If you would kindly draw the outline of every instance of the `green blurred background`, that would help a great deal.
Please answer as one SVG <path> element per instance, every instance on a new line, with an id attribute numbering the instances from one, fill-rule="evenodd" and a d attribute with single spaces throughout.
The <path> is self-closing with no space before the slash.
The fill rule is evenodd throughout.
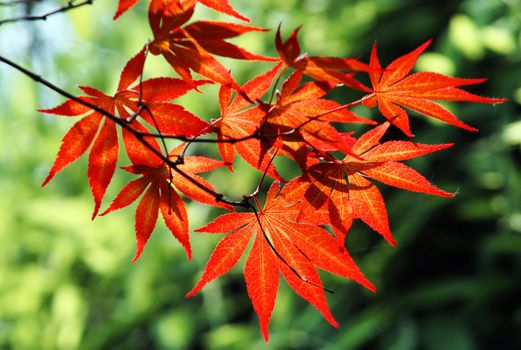
<path id="1" fill-rule="evenodd" d="M 442 188 L 459 193 L 454 199 L 442 199 L 380 187 L 387 202 L 391 226 L 399 246 L 393 250 L 364 225 L 356 222 L 348 238 L 347 248 L 379 291 L 373 295 L 353 283 L 323 273 L 325 285 L 336 292 L 327 299 L 341 328 L 331 328 L 318 313 L 282 283 L 270 327 L 270 343 L 265 345 L 246 292 L 240 267 L 206 287 L 199 295 L 186 301 L 184 295 L 198 279 L 218 238 L 192 233 L 194 259 L 187 264 L 182 249 L 160 222 L 139 262 L 130 264 L 134 251 L 134 206 L 91 222 L 92 201 L 86 179 L 86 156 L 61 173 L 46 188 L 39 187 L 51 165 L 63 135 L 73 123 L 70 119 L 42 116 L 34 110 L 56 105 L 64 99 L 5 66 L 0 66 L 0 349 L 484 349 L 521 349 L 521 106 L 521 0 L 443 0 L 427 2 L 419 0 L 231 0 L 232 5 L 252 19 L 253 24 L 274 29 L 282 21 L 285 35 L 302 23 L 300 38 L 304 50 L 315 55 L 361 56 L 366 61 L 374 40 L 378 40 L 381 61 L 386 64 L 432 37 L 434 41 L 415 68 L 463 77 L 487 77 L 490 81 L 470 89 L 473 93 L 510 99 L 502 105 L 454 104 L 448 105 L 461 119 L 480 129 L 480 133 L 471 133 L 412 116 L 412 126 L 419 143 L 457 143 L 453 148 L 409 163 Z M 117 2 L 96 0 L 94 5 L 49 18 L 46 22 L 19 23 L 0 26 L 0 54 L 18 62 L 77 95 L 77 85 L 91 85 L 109 93 L 116 87 L 120 69 L 151 35 L 146 23 L 146 0 L 115 22 L 111 20 Z M 252 191 L 260 175 L 239 162 L 235 176 L 220 171 L 210 175 L 210 181 L 233 197 Z M 182 99 L 191 111 L 209 119 L 216 116 L 215 88 L 208 87 L 203 95 L 194 94 Z M 263 35 L 251 34 L 235 41 L 255 52 L 273 54 L 273 32 Z M 192 202 L 188 205 L 191 229 L 202 226 L 220 212 Z M 240 83 L 269 66 L 228 62 Z M 146 66 L 148 76 L 169 75 L 170 69 L 153 57 Z M 111 183 L 107 198 L 112 198 L 130 178 L 120 172 Z M 25 12 L 22 6 L 0 6 L 0 19 Z M 34 14 L 55 8 L 60 2 L 38 1 Z M 196 13 L 199 18 L 225 18 L 201 6 Z M 214 148 L 194 148 L 216 157 Z"/>

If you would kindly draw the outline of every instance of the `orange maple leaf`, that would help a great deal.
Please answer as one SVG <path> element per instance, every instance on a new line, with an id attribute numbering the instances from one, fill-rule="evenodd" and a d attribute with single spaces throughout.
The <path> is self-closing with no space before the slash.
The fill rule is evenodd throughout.
<path id="1" fill-rule="evenodd" d="M 453 144 L 428 145 L 415 143 L 407 141 L 391 141 L 380 144 L 379 141 L 388 128 L 390 124 L 386 122 L 362 135 L 359 139 L 353 140 L 350 153 L 341 160 L 330 157 L 323 162 L 312 166 L 301 176 L 288 184 L 288 200 L 301 200 L 300 211 L 296 219 L 317 224 L 331 224 L 335 234 L 342 244 L 354 218 L 358 218 L 380 234 L 392 245 L 396 245 L 389 226 L 388 217 L 383 197 L 378 189 L 368 178 L 374 179 L 387 185 L 411 191 L 446 197 L 450 197 L 454 195 L 439 189 L 431 184 L 420 174 L 413 169 L 399 162 L 450 147 Z"/>
<path id="2" fill-rule="evenodd" d="M 230 270 L 239 260 L 253 236 L 254 242 L 247 259 L 244 272 L 248 293 L 260 322 L 260 327 L 266 341 L 268 340 L 268 325 L 274 305 L 278 288 L 279 274 L 281 274 L 293 290 L 317 309 L 331 325 L 337 327 L 337 323 L 330 312 L 317 268 L 354 280 L 374 292 L 376 288 L 366 279 L 346 250 L 326 231 L 319 227 L 293 221 L 296 210 L 291 210 L 285 197 L 284 190 L 277 196 L 280 186 L 275 182 L 269 189 L 265 205 L 258 213 L 230 213 L 220 216 L 213 222 L 197 230 L 199 232 L 219 233 L 232 232 L 220 241 L 209 260 L 201 279 L 186 296 L 191 297 L 197 293 L 209 282 Z"/>
<path id="3" fill-rule="evenodd" d="M 185 177 L 170 168 L 170 166 L 161 160 L 136 140 L 129 156 L 131 160 L 139 160 L 139 164 L 122 168 L 131 173 L 141 175 L 141 177 L 128 183 L 121 191 L 108 208 L 102 215 L 126 207 L 143 195 L 137 207 L 135 227 L 137 244 L 137 250 L 132 263 L 140 257 L 155 226 L 160 211 L 167 226 L 178 241 L 182 244 L 185 249 L 188 260 L 191 260 L 191 252 L 188 227 L 188 218 L 185 205 L 182 199 L 175 189 L 179 191 L 189 198 L 202 203 L 232 210 L 231 206 L 220 202 Z M 196 174 L 209 171 L 223 166 L 224 162 L 200 156 L 191 156 L 184 158 L 183 164 L 176 165 L 178 169 L 191 178 L 201 186 L 213 190 L 212 186 L 205 180 Z M 184 145 L 180 145 L 170 152 L 169 158 L 173 160 L 177 159 Z M 152 138 L 149 142 L 159 151 L 159 146 Z"/>
<path id="4" fill-rule="evenodd" d="M 249 22 L 249 19 L 233 9 L 227 0 L 151 0 L 151 7 L 157 12 L 161 12 L 165 15 L 171 15 L 179 11 L 179 9 L 184 9 L 194 7 L 196 2 L 200 3 L 219 12 L 235 17 L 244 21 Z M 114 16 L 114 20 L 116 19 L 136 4 L 140 0 L 119 0 L 116 12 Z"/>
<path id="5" fill-rule="evenodd" d="M 140 102 L 147 105 L 146 109 L 140 113 L 142 119 L 159 132 L 172 135 L 192 136 L 197 134 L 206 127 L 207 123 L 185 110 L 181 106 L 167 102 L 187 93 L 194 86 L 179 79 L 167 78 L 153 78 L 141 82 L 136 82 L 141 75 L 146 53 L 143 50 L 127 62 L 121 74 L 117 90 L 113 96 L 107 95 L 95 88 L 84 86 L 79 87 L 88 95 L 77 97 L 125 121 L 131 116 L 131 112 L 138 112 Z M 115 171 L 119 149 L 116 122 L 89 108 L 77 101 L 70 99 L 57 107 L 39 110 L 42 113 L 83 118 L 74 124 L 64 137 L 56 159 L 47 177 L 42 184 L 43 187 L 61 170 L 79 158 L 92 145 L 89 157 L 88 178 L 95 202 L 93 218 L 96 216 L 107 188 Z M 135 137 L 130 131 L 123 129 L 123 141 L 127 154 L 134 143 Z M 148 132 L 139 119 L 135 119 L 129 124 L 136 130 Z M 195 86 L 200 85 L 206 81 L 196 81 Z"/>
<path id="6" fill-rule="evenodd" d="M 410 137 L 414 136 L 410 130 L 408 114 L 401 106 L 452 125 L 472 131 L 478 130 L 462 122 L 448 110 L 432 100 L 489 103 L 499 103 L 507 100 L 503 98 L 492 98 L 482 97 L 463 90 L 457 86 L 477 84 L 487 79 L 470 79 L 456 78 L 430 72 L 421 72 L 409 74 L 419 56 L 427 47 L 431 41 L 429 40 L 411 52 L 396 59 L 383 70 L 381 66 L 377 54 L 376 42 L 373 47 L 369 65 L 369 75 L 373 88 L 373 97 L 366 100 L 365 104 L 372 107 L 377 104 L 380 111 L 390 122 Z"/>

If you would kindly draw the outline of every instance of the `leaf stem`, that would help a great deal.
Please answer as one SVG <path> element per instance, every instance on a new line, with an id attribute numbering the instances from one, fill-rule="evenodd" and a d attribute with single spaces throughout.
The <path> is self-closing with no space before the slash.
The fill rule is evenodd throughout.
<path id="1" fill-rule="evenodd" d="M 263 182 L 264 181 L 269 168 L 273 162 L 273 161 L 277 155 L 278 151 L 278 149 L 275 149 L 275 151 L 268 163 L 264 172 L 263 173 L 261 178 L 254 192 L 252 192 L 248 197 L 255 198 L 258 204 L 257 196 L 259 192 Z"/>

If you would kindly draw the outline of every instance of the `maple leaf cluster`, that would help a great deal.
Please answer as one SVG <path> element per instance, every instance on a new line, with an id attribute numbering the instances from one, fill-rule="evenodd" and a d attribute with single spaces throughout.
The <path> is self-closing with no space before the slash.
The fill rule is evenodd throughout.
<path id="1" fill-rule="evenodd" d="M 239 260 L 251 242 L 244 270 L 247 291 L 260 321 L 261 332 L 268 340 L 268 324 L 274 307 L 280 274 L 293 290 L 317 309 L 331 325 L 338 326 L 329 309 L 317 268 L 355 281 L 373 292 L 376 288 L 368 281 L 352 259 L 345 245 L 345 238 L 354 220 L 359 219 L 379 234 L 391 245 L 397 245 L 390 229 L 385 202 L 375 182 L 410 191 L 445 197 L 454 195 L 436 187 L 404 161 L 447 148 L 453 144 L 431 145 L 413 142 L 408 112 L 413 111 L 463 129 L 476 131 L 435 101 L 454 101 L 497 103 L 505 100 L 477 96 L 458 87 L 479 83 L 484 79 L 461 79 L 428 72 L 411 73 L 413 66 L 430 41 L 382 68 L 379 61 L 375 43 L 368 64 L 353 58 L 310 56 L 302 53 L 296 30 L 284 41 L 278 28 L 274 42 L 279 57 L 269 57 L 252 53 L 225 40 L 252 32 L 265 32 L 263 28 L 235 23 L 212 21 L 191 21 L 197 3 L 244 21 L 249 20 L 222 0 L 151 0 L 148 17 L 153 37 L 123 68 L 116 93 L 108 95 L 92 87 L 81 86 L 85 94 L 69 99 L 59 106 L 40 112 L 80 118 L 65 135 L 55 161 L 43 185 L 89 149 L 88 180 L 94 199 L 93 218 L 125 207 L 138 200 L 135 217 L 137 249 L 133 262 L 140 257 L 161 213 L 167 227 L 184 248 L 188 259 L 192 257 L 187 211 L 182 197 L 229 211 L 197 231 L 225 235 L 214 250 L 200 280 L 186 296 L 195 295 L 209 282 L 230 270 Z M 223 167 L 233 171 L 236 154 L 261 173 L 257 189 L 237 201 L 226 198 L 199 174 Z M 172 101 L 205 84 L 220 84 L 218 99 L 221 115 L 209 123 Z M 215 55 L 246 61 L 255 60 L 273 62 L 273 68 L 240 85 Z M 107 208 L 100 213 L 101 205 L 118 163 L 120 140 L 130 165 L 122 168 L 137 177 L 126 185 Z M 144 79 L 144 66 L 148 54 L 162 56 L 180 78 L 160 77 Z M 288 157 L 301 169 L 301 175 L 293 179 L 283 179 L 273 162 L 275 157 Z M 217 145 L 222 160 L 186 153 L 196 141 Z M 328 92 L 347 88 L 357 91 L 361 96 L 358 100 L 342 105 L 328 98 Z M 354 105 L 377 109 L 382 117 L 371 120 L 360 117 L 350 110 Z M 263 207 L 257 196 L 267 176 L 273 179 Z M 115 19 L 135 5 L 138 0 L 119 0 Z M 366 131 L 360 135 L 342 132 L 352 123 L 365 124 Z M 387 132 L 391 125 L 404 133 L 404 140 L 389 140 Z M 184 141 L 168 150 L 166 139 Z M 371 86 L 363 84 L 364 76 Z M 204 78 L 195 80 L 194 73 Z"/>

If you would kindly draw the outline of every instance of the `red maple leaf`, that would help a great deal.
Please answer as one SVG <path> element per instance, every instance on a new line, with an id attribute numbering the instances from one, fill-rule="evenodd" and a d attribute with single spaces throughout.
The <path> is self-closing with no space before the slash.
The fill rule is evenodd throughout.
<path id="1" fill-rule="evenodd" d="M 166 102 L 184 94 L 194 87 L 180 79 L 166 78 L 154 78 L 133 85 L 141 75 L 145 57 L 145 52 L 141 51 L 127 63 L 121 74 L 117 90 L 112 97 L 94 88 L 85 86 L 79 87 L 89 96 L 79 96 L 78 98 L 98 107 L 113 115 L 118 114 L 123 121 L 132 115 L 129 111 L 138 111 L 138 102 L 146 103 L 147 109 L 142 114 L 144 120 L 157 131 L 170 134 L 191 136 L 197 134 L 206 127 L 207 123 L 186 111 L 180 106 Z M 95 203 L 93 218 L 96 216 L 107 188 L 115 171 L 119 149 L 117 134 L 117 127 L 115 121 L 104 117 L 101 113 L 94 111 L 77 101 L 70 99 L 55 108 L 40 110 L 40 112 L 64 116 L 83 116 L 65 135 L 56 159 L 49 173 L 42 186 L 46 185 L 57 173 L 80 157 L 92 145 L 89 159 L 88 176 Z M 134 144 L 135 136 L 123 128 L 123 137 L 126 150 Z M 137 130 L 147 131 L 145 127 L 137 120 L 133 120 L 130 125 Z M 205 81 L 198 81 L 195 85 L 199 85 Z"/>
<path id="2" fill-rule="evenodd" d="M 251 165 L 277 179 L 281 179 L 271 163 L 272 155 L 270 151 L 273 147 L 280 149 L 299 163 L 304 169 L 309 163 L 309 150 L 333 151 L 343 148 L 342 135 L 328 122 L 353 122 L 372 123 L 371 121 L 358 117 L 346 109 L 339 109 L 340 104 L 322 97 L 335 86 L 328 82 L 309 82 L 299 86 L 302 76 L 302 72 L 296 71 L 284 82 L 274 104 L 264 103 L 259 100 L 268 90 L 280 69 L 280 64 L 270 71 L 256 77 L 240 87 L 249 98 L 259 102 L 254 108 L 241 94 L 236 94 L 232 101 L 231 89 L 225 86 L 221 87 L 220 94 L 221 117 L 213 123 L 219 141 L 241 140 L 237 142 L 220 142 L 218 146 L 224 161 L 228 163 L 230 168 L 234 158 L 234 149 Z"/>
<path id="3" fill-rule="evenodd" d="M 116 12 L 113 18 L 114 20 L 118 18 L 120 16 L 127 11 L 136 4 L 139 0 L 119 0 Z"/>
<path id="4" fill-rule="evenodd" d="M 344 123 L 356 123 L 375 124 L 374 122 L 360 117 L 345 108 L 341 109 L 339 104 L 323 97 L 336 85 L 326 81 L 314 81 L 300 85 L 303 73 L 297 70 L 283 83 L 275 103 L 269 107 L 263 129 L 265 135 L 273 134 L 278 136 L 268 138 L 267 142 L 274 147 L 281 149 L 289 156 L 298 162 L 303 169 L 310 165 L 307 150 L 333 151 L 340 150 L 348 151 L 344 148 L 343 136 L 329 122 Z"/>
<path id="5" fill-rule="evenodd" d="M 200 280 L 187 295 L 187 297 L 195 295 L 209 282 L 230 270 L 239 260 L 253 235 L 254 242 L 247 259 L 244 274 L 249 296 L 260 321 L 260 327 L 266 341 L 268 340 L 268 325 L 275 302 L 280 273 L 293 290 L 317 309 L 329 323 L 336 327 L 337 324 L 328 307 L 320 278 L 316 268 L 324 270 L 358 282 L 370 290 L 375 291 L 374 287 L 364 276 L 346 250 L 325 230 L 317 226 L 294 222 L 295 211 L 289 207 L 283 191 L 277 196 L 280 186 L 275 182 L 269 189 L 264 208 L 259 211 L 258 216 L 254 213 L 231 213 L 220 216 L 213 222 L 197 230 L 199 232 L 221 233 L 232 232 L 220 241 L 211 256 Z"/>
<path id="6" fill-rule="evenodd" d="M 219 99 L 221 114 L 220 118 L 212 122 L 215 126 L 214 130 L 217 135 L 218 145 L 222 158 L 231 170 L 234 160 L 235 151 L 247 162 L 256 169 L 266 173 L 275 179 L 281 179 L 271 161 L 271 157 L 267 151 L 263 152 L 264 142 L 258 135 L 261 124 L 266 115 L 266 111 L 259 106 L 252 106 L 251 102 L 246 100 L 241 94 L 236 94 L 232 99 L 232 92 L 231 88 L 223 85 L 220 90 Z M 252 79 L 243 85 L 241 89 L 252 101 L 259 101 L 266 93 L 272 84 L 280 69 L 281 65 L 279 64 L 269 71 L 262 74 Z M 230 140 L 243 140 L 238 142 L 222 142 Z"/>
<path id="7" fill-rule="evenodd" d="M 126 207 L 135 201 L 143 194 L 136 210 L 136 218 L 135 227 L 137 243 L 137 250 L 133 262 L 139 258 L 156 224 L 159 210 L 167 226 L 178 241 L 182 244 L 185 249 L 188 260 L 191 260 L 191 253 L 188 228 L 188 218 L 185 205 L 175 188 L 187 197 L 202 203 L 232 210 L 231 206 L 217 201 L 213 196 L 202 190 L 200 186 L 213 190 L 212 186 L 205 180 L 196 174 L 209 171 L 224 166 L 223 162 L 200 156 L 191 156 L 184 158 L 183 164 L 177 165 L 177 169 L 188 176 L 200 185 L 196 185 L 191 181 L 174 170 L 149 150 L 144 147 L 142 143 L 136 140 L 129 155 L 132 161 L 137 160 L 138 165 L 123 168 L 129 172 L 141 175 L 141 177 L 128 183 L 121 191 L 108 208 L 102 215 Z M 182 144 L 169 153 L 169 159 L 176 160 L 184 146 Z M 156 140 L 152 139 L 148 141 L 158 150 L 160 150 Z"/>
<path id="8" fill-rule="evenodd" d="M 171 15 L 182 9 L 190 8 L 195 6 L 196 1 L 208 7 L 225 14 L 235 17 L 244 21 L 249 22 L 249 19 L 245 17 L 232 8 L 228 1 L 229 0 L 152 0 L 151 5 L 155 10 L 157 12 L 161 12 L 166 16 Z M 114 20 L 116 19 L 136 4 L 140 0 L 119 0 L 116 12 L 114 16 Z"/>
<path id="9" fill-rule="evenodd" d="M 319 56 L 309 56 L 306 54 L 302 54 L 300 46 L 297 37 L 300 27 L 296 29 L 288 39 L 283 42 L 282 40 L 279 26 L 276 35 L 275 41 L 277 50 L 281 59 L 287 67 L 293 68 L 319 81 L 328 81 L 344 85 L 364 91 L 370 91 L 369 89 L 358 82 L 353 76 L 352 72 L 364 72 L 368 70 L 368 66 L 354 58 L 343 58 Z"/>
<path id="10" fill-rule="evenodd" d="M 277 61 L 277 59 L 261 55 L 256 55 L 225 40 L 236 37 L 249 32 L 262 32 L 267 30 L 258 27 L 215 21 L 198 21 L 182 27 L 192 16 L 194 9 L 195 5 L 183 9 L 176 16 L 165 16 L 160 12 L 154 12 L 151 6 L 149 13 L 149 21 L 155 39 L 149 45 L 151 53 L 155 55 L 161 54 L 178 74 L 187 82 L 192 82 L 191 70 L 200 74 L 219 84 L 232 86 L 236 90 L 240 89 L 229 72 L 230 71 L 212 56 L 215 55 L 237 59 L 246 60 Z"/>
<path id="11" fill-rule="evenodd" d="M 430 72 L 420 72 L 409 75 L 417 59 L 430 43 L 430 39 L 411 52 L 396 59 L 383 70 L 381 66 L 377 54 L 376 43 L 374 44 L 371 55 L 369 67 L 369 74 L 373 89 L 373 97 L 365 101 L 366 105 L 374 107 L 376 102 L 381 113 L 394 125 L 404 132 L 407 136 L 412 137 L 407 112 L 402 107 L 406 108 L 455 126 L 472 131 L 478 131 L 455 117 L 449 110 L 432 101 L 452 101 L 490 103 L 499 103 L 507 100 L 501 99 L 482 97 L 463 90 L 457 86 L 477 84 L 487 79 L 468 79 L 456 78 Z"/>
<path id="12" fill-rule="evenodd" d="M 428 145 L 415 143 L 407 141 L 391 141 L 380 144 L 379 141 L 389 127 L 390 123 L 386 122 L 362 135 L 359 139 L 353 140 L 350 153 L 341 160 L 337 160 L 331 157 L 324 162 L 312 166 L 301 176 L 288 184 L 288 200 L 303 199 L 297 219 L 318 224 L 331 224 L 335 234 L 342 244 L 354 218 L 358 218 L 380 234 L 392 245 L 396 244 L 390 230 L 386 208 L 382 195 L 376 186 L 367 179 L 371 178 L 387 185 L 411 191 L 446 197 L 450 197 L 454 195 L 441 190 L 432 185 L 420 174 L 400 161 L 417 157 L 452 146 L 452 144 Z"/>

